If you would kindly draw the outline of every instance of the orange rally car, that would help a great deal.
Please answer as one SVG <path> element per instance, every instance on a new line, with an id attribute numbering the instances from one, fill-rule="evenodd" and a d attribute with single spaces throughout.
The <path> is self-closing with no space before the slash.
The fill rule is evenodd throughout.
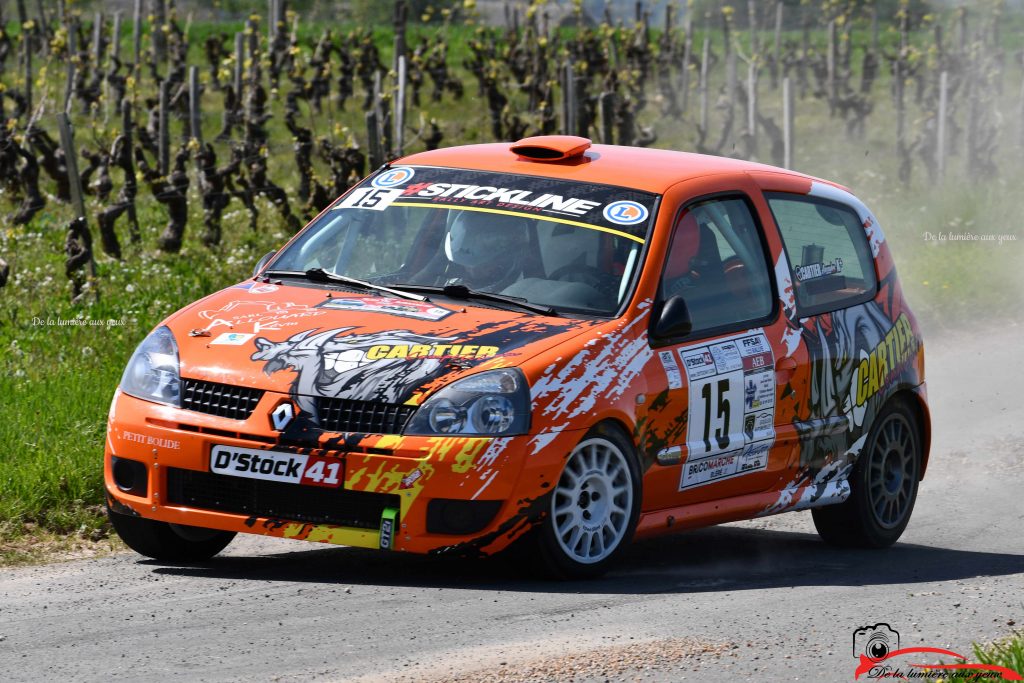
<path id="1" fill-rule="evenodd" d="M 593 576 L 605 570 L 634 538 L 811 507 L 820 536 L 832 543 L 882 547 L 896 542 L 908 522 L 927 462 L 930 434 L 921 332 L 904 299 L 881 227 L 863 202 L 833 183 L 765 165 L 686 153 L 596 145 L 581 137 L 547 136 L 413 154 L 385 166 L 336 201 L 280 251 L 263 257 L 251 279 L 200 300 L 171 315 L 142 342 L 128 363 L 110 410 L 105 453 L 105 478 L 111 523 L 127 544 L 142 554 L 165 561 L 199 561 L 220 552 L 238 532 L 416 553 L 491 555 L 521 541 L 558 576 Z"/>

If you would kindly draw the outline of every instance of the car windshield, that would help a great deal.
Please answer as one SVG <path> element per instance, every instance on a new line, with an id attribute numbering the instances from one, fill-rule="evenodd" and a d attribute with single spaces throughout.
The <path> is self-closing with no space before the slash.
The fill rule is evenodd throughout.
<path id="1" fill-rule="evenodd" d="M 614 316 L 628 296 L 655 213 L 658 195 L 624 188 L 540 177 L 434 167 L 394 166 L 376 173 L 335 203 L 274 259 L 269 270 L 302 272 L 320 268 L 327 273 L 397 288 L 437 287 L 455 291 L 501 294 L 558 311 L 600 316 Z"/>

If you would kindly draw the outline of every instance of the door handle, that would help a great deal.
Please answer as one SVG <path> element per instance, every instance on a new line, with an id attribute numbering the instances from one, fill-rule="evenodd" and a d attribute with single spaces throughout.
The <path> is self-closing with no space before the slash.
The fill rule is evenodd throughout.
<path id="1" fill-rule="evenodd" d="M 787 356 L 781 358 L 775 363 L 776 383 L 783 384 L 789 382 L 797 368 L 797 362 L 791 357 Z"/>

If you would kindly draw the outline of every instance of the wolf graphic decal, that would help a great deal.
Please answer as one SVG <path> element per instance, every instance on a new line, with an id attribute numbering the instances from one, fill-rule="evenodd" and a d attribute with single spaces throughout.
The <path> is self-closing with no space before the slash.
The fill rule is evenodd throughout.
<path id="1" fill-rule="evenodd" d="M 290 391 L 303 419 L 316 424 L 315 397 L 333 397 L 389 403 L 403 403 L 414 390 L 443 371 L 445 360 L 437 357 L 393 358 L 376 358 L 367 355 L 371 349 L 396 346 L 410 348 L 416 346 L 433 348 L 453 339 L 424 336 L 403 330 L 366 334 L 344 334 L 356 328 L 346 327 L 321 332 L 316 329 L 301 332 L 277 343 L 262 337 L 255 339 L 256 350 L 250 360 L 266 362 L 262 370 L 269 375 L 281 370 L 290 369 L 297 373 Z"/>
<path id="2" fill-rule="evenodd" d="M 809 419 L 794 421 L 801 438 L 801 466 L 823 486 L 828 475 L 841 478 L 847 475 L 859 452 L 865 424 L 870 424 L 884 402 L 883 391 L 872 397 L 861 407 L 856 406 L 856 372 L 860 359 L 884 340 L 893 323 L 877 303 L 872 301 L 864 304 L 832 312 L 826 317 L 820 316 L 804 328 L 803 335 L 808 347 L 811 363 Z"/>

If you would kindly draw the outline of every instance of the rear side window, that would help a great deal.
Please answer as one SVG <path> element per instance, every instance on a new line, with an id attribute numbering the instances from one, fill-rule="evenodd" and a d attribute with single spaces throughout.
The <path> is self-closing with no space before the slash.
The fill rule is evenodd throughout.
<path id="1" fill-rule="evenodd" d="M 801 314 L 808 315 L 843 308 L 871 299 L 875 294 L 876 280 L 872 257 L 865 233 L 857 213 L 849 207 L 830 201 L 811 197 L 775 193 L 766 195 L 781 236 L 791 266 L 796 303 Z"/>

